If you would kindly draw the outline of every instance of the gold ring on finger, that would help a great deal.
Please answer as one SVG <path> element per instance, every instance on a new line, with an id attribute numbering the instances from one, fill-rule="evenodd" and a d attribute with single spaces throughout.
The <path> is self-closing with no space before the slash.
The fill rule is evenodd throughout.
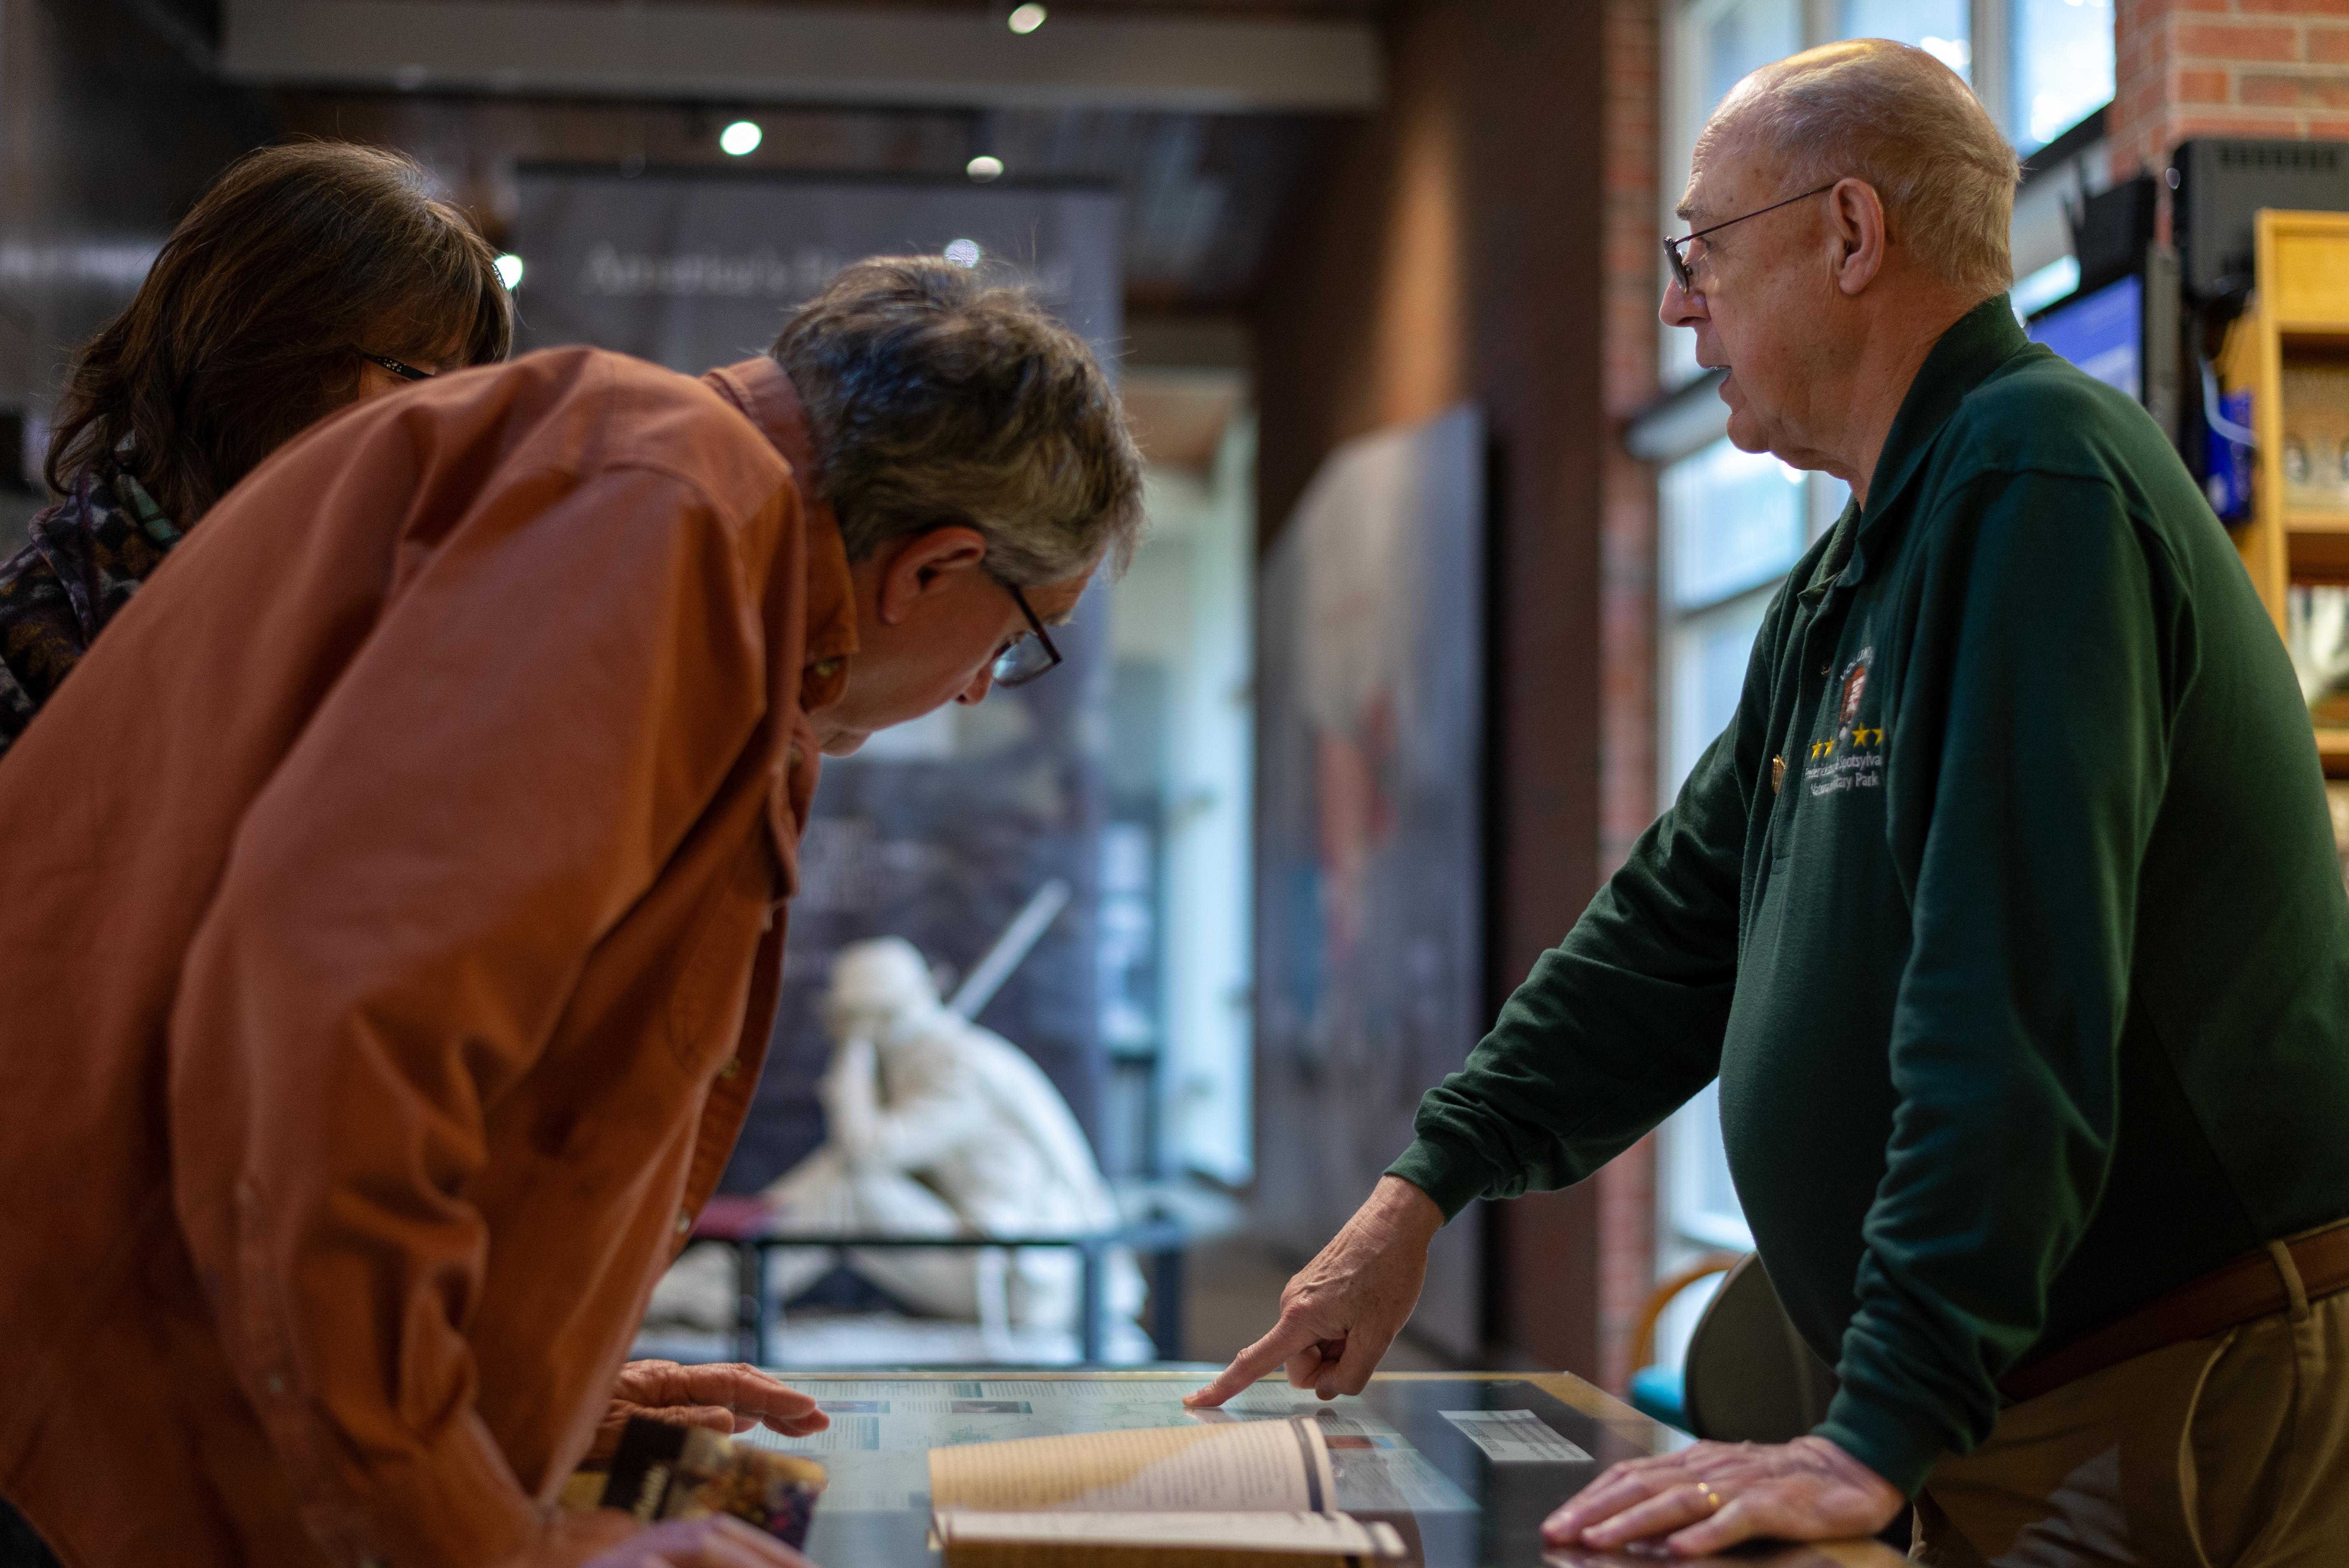
<path id="1" fill-rule="evenodd" d="M 1692 1483 L 1702 1496 L 1708 1505 L 1707 1511 L 1708 1515 L 1717 1511 L 1723 1506 L 1724 1501 L 1707 1482 L 1702 1480 L 1695 1480 Z"/>

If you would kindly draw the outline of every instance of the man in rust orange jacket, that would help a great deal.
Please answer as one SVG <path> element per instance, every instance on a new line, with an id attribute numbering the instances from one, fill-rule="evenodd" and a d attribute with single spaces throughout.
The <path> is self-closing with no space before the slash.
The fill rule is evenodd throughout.
<path id="1" fill-rule="evenodd" d="M 643 1304 L 724 1167 L 760 1070 L 818 753 L 1056 661 L 1045 632 L 1138 530 L 1138 459 L 1099 367 L 1025 297 L 934 261 L 854 267 L 793 319 L 771 355 L 694 380 L 595 349 L 564 349 L 437 379 L 336 417 L 276 454 L 212 512 L 89 651 L 0 771 L 0 1491 L 68 1564 L 470 1566 L 784 1562 L 771 1544 L 554 1511 L 554 1495 L 620 1402 L 705 1398 L 621 1370 Z M 808 1404 L 779 1389 L 763 1412 L 788 1425 Z"/>

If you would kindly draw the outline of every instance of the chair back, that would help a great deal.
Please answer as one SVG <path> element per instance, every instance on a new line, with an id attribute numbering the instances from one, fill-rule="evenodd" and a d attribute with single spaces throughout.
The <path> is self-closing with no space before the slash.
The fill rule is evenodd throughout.
<path id="1" fill-rule="evenodd" d="M 1695 1325 L 1685 1357 L 1683 1399 L 1688 1428 L 1698 1437 L 1723 1441 L 1785 1442 L 1808 1431 L 1823 1418 L 1838 1385 L 1835 1374 L 1795 1332 L 1755 1253 L 1746 1255 L 1731 1268 Z"/>

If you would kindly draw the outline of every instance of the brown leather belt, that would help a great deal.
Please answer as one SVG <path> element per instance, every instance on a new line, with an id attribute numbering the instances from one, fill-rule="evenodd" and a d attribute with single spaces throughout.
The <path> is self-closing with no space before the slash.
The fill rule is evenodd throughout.
<path id="1" fill-rule="evenodd" d="M 2079 1378 L 2167 1345 L 2215 1335 L 2260 1317 L 2304 1309 L 2307 1303 L 2349 1288 L 2349 1220 L 2344 1220 L 2244 1255 L 2168 1293 L 2116 1322 L 2015 1369 L 1999 1381 L 2000 1391 L 2013 1403 L 2032 1399 Z"/>

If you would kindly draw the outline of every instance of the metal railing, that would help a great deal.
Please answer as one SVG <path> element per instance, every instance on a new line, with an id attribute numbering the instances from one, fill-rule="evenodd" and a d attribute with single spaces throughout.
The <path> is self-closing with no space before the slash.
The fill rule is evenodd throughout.
<path id="1" fill-rule="evenodd" d="M 1111 1231 L 1078 1235 L 1032 1236 L 921 1236 L 860 1234 L 739 1234 L 731 1227 L 695 1231 L 695 1240 L 722 1242 L 735 1249 L 738 1274 L 735 1355 L 755 1365 L 771 1364 L 769 1328 L 774 1306 L 768 1285 L 767 1253 L 777 1249 L 828 1251 L 838 1256 L 855 1250 L 957 1250 L 1070 1248 L 1079 1252 L 1081 1262 L 1079 1327 L 1081 1364 L 1101 1365 L 1108 1330 L 1105 1272 L 1112 1250 L 1124 1248 L 1149 1261 L 1150 1332 L 1161 1358 L 1179 1358 L 1182 1350 L 1183 1308 L 1182 1253 L 1190 1235 L 1178 1218 L 1161 1212 Z"/>

